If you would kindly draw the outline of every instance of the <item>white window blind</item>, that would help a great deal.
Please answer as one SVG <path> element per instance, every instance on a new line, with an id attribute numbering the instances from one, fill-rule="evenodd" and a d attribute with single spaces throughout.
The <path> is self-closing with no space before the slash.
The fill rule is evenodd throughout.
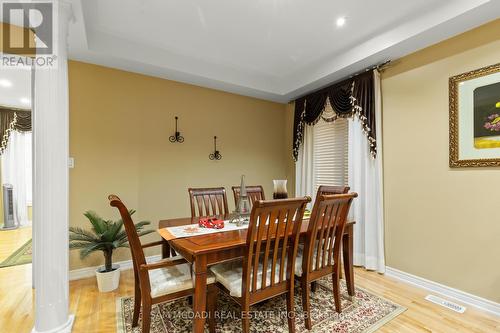
<path id="1" fill-rule="evenodd" d="M 320 185 L 347 185 L 348 181 L 348 120 L 344 118 L 340 118 L 332 122 L 327 122 L 322 119 L 313 127 L 313 185 L 315 194 Z M 324 116 L 327 116 L 327 111 L 325 111 Z"/>

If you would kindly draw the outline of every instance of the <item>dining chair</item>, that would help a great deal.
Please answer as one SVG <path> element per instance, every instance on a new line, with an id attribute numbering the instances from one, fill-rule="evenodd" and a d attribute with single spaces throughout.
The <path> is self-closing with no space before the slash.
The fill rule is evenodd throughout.
<path id="1" fill-rule="evenodd" d="M 149 332 L 151 319 L 150 314 L 152 305 L 194 295 L 194 287 L 192 273 L 192 266 L 184 259 L 180 256 L 168 258 L 152 263 L 146 263 L 145 257 L 143 249 L 154 246 L 161 245 L 161 241 L 145 244 L 141 243 L 129 211 L 117 195 L 109 195 L 110 205 L 117 208 L 122 218 L 130 247 L 133 263 L 135 291 L 134 298 L 134 307 L 132 323 L 132 327 L 137 327 L 142 300 L 142 333 Z M 209 315 L 208 320 L 210 332 L 215 332 L 215 311 L 218 289 L 214 283 L 216 278 L 210 274 L 207 279 L 207 307 Z"/>
<path id="2" fill-rule="evenodd" d="M 310 283 L 328 275 L 332 275 L 333 287 L 333 293 L 336 312 L 341 313 L 341 308 L 339 282 L 340 276 L 340 252 L 342 243 L 342 239 L 348 214 L 353 199 L 357 197 L 357 193 L 352 193 L 348 194 L 326 195 L 317 196 L 310 219 L 303 248 L 299 248 L 295 270 L 295 275 L 299 277 L 301 282 L 302 296 L 302 304 L 304 312 L 305 325 L 308 330 L 312 328 L 310 313 L 310 293 L 308 287 Z"/>
<path id="3" fill-rule="evenodd" d="M 260 184 L 256 186 L 246 186 L 247 195 L 248 195 L 250 202 L 251 206 L 253 206 L 254 202 L 258 200 L 265 200 L 265 197 L 263 188 Z M 238 205 L 238 201 L 240 197 L 240 193 L 241 187 L 239 186 L 233 186 L 232 189 L 236 208 Z"/>
<path id="4" fill-rule="evenodd" d="M 224 215 L 229 213 L 226 192 L 224 187 L 218 187 L 216 188 L 189 188 L 188 190 L 190 198 L 190 202 L 191 214 L 192 217 L 201 216 L 205 216 Z"/>
<path id="5" fill-rule="evenodd" d="M 242 260 L 213 265 L 210 270 L 216 275 L 217 286 L 230 295 L 241 306 L 242 314 L 241 318 L 243 332 L 248 333 L 250 329 L 250 321 L 249 314 L 250 306 L 281 294 L 286 294 L 288 326 L 289 332 L 295 332 L 294 308 L 294 270 L 302 219 L 306 204 L 312 200 L 308 197 L 300 198 L 264 201 L 260 200 L 256 201 L 252 208 L 247 234 L 246 244 Z"/>
<path id="6" fill-rule="evenodd" d="M 349 192 L 350 188 L 349 186 L 343 186 L 333 185 L 335 186 L 327 185 L 320 185 L 318 188 L 317 192 L 316 197 L 318 197 L 322 195 L 341 194 L 345 194 Z"/>
<path id="7" fill-rule="evenodd" d="M 345 194 L 349 192 L 350 188 L 349 186 L 331 185 L 320 185 L 318 188 L 316 195 L 316 199 L 322 195 L 343 194 Z M 315 281 L 311 282 L 311 291 L 315 292 L 317 289 L 317 284 Z M 342 273 L 341 271 L 339 277 L 342 278 Z"/>

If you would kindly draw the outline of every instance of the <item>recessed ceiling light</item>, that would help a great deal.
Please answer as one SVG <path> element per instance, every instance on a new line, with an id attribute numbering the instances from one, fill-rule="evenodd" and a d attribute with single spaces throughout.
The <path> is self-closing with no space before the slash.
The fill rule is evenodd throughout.
<path id="1" fill-rule="evenodd" d="M 344 17 L 339 17 L 336 21 L 336 23 L 337 27 L 341 27 L 345 25 L 346 21 L 346 18 Z"/>
<path id="2" fill-rule="evenodd" d="M 10 87 L 12 86 L 12 82 L 6 79 L 0 79 L 0 86 L 3 87 Z"/>
<path id="3" fill-rule="evenodd" d="M 20 98 L 20 102 L 23 104 L 28 105 L 30 105 L 31 102 L 29 98 L 23 97 L 24 98 Z"/>

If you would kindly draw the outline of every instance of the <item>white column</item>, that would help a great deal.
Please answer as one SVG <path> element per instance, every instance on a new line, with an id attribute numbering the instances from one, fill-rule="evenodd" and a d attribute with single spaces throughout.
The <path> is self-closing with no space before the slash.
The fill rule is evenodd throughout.
<path id="1" fill-rule="evenodd" d="M 68 166 L 69 150 L 69 113 L 68 90 L 67 47 L 68 22 L 72 12 L 69 4 L 63 1 L 54 1 L 58 15 L 54 26 L 57 32 L 55 40 L 56 46 L 57 66 L 51 69 L 43 68 L 35 68 L 35 79 L 33 120 L 34 134 L 34 203 L 33 207 L 34 245 L 35 324 L 33 332 L 70 332 L 73 319 L 69 314 L 68 212 L 69 176 Z"/>

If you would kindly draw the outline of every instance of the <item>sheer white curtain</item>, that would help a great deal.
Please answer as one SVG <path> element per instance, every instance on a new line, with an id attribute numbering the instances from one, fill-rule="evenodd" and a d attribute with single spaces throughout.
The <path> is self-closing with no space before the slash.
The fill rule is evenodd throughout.
<path id="1" fill-rule="evenodd" d="M 383 273 L 385 269 L 384 240 L 383 184 L 382 164 L 381 105 L 380 77 L 378 72 L 374 71 L 375 86 L 377 158 L 373 160 L 368 146 L 366 136 L 362 131 L 362 127 L 358 118 L 349 119 L 349 131 L 348 176 L 350 189 L 360 195 L 353 202 L 350 215 L 356 222 L 354 229 L 354 264 L 360 266 Z"/>
<path id="2" fill-rule="evenodd" d="M 32 197 L 32 136 L 31 132 L 25 132 L 11 131 L 6 149 L 4 153 L 1 157 L 2 163 L 2 184 L 13 184 L 14 217 L 17 223 L 22 226 L 28 224 L 28 205 L 31 205 Z"/>

